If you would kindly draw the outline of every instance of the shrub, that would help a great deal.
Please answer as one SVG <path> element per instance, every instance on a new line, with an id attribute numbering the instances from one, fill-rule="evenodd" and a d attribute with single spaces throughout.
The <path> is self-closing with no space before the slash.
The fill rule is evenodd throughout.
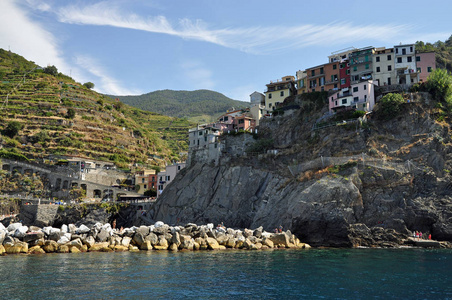
<path id="1" fill-rule="evenodd" d="M 70 108 L 67 111 L 66 118 L 71 119 L 73 119 L 75 117 L 76 113 L 74 109 Z"/>
<path id="2" fill-rule="evenodd" d="M 381 119 L 386 120 L 392 119 L 393 118 L 398 115 L 401 109 L 401 105 L 405 102 L 401 94 L 394 94 L 390 93 L 386 95 L 380 100 L 380 106 L 378 110 L 378 115 Z"/>
<path id="3" fill-rule="evenodd" d="M 426 87 L 427 89 L 437 101 L 441 102 L 445 102 L 449 105 L 452 105 L 452 76 L 447 70 L 441 69 L 436 69 L 427 77 Z"/>
<path id="4" fill-rule="evenodd" d="M 2 133 L 7 136 L 11 138 L 12 138 L 17 135 L 19 131 L 23 128 L 23 124 L 17 121 L 12 121 L 10 122 L 9 122 L 5 129 L 4 129 Z"/>

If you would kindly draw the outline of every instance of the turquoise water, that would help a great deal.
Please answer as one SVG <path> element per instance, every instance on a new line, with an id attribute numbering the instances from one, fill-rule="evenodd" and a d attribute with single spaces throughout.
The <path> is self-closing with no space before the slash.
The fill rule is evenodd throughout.
<path id="1" fill-rule="evenodd" d="M 452 250 L 396 249 L 312 249 L 303 250 L 192 252 L 159 252 L 155 251 L 134 253 L 99 253 L 24 255 L 0 257 L 0 299 L 208 299 L 415 299 L 452 299 Z"/>

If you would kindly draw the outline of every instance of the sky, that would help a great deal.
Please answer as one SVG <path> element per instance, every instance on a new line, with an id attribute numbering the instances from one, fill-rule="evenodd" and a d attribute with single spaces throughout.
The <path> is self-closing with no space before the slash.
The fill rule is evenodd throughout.
<path id="1" fill-rule="evenodd" d="M 53 64 L 61 72 L 72 77 L 79 83 L 91 82 L 95 84 L 95 90 L 101 93 L 116 95 L 138 95 L 164 89 L 185 90 L 210 89 L 236 100 L 249 101 L 249 95 L 255 91 L 264 92 L 267 84 L 288 75 L 295 76 L 297 71 L 327 62 L 331 52 L 351 47 L 360 48 L 370 46 L 389 48 L 402 43 L 446 41 L 452 34 L 452 0 L 408 1 L 361 1 L 299 0 L 295 1 L 237 0 L 110 0 L 106 1 L 84 0 L 0 0 L 0 48 L 19 54 L 43 67 Z"/>

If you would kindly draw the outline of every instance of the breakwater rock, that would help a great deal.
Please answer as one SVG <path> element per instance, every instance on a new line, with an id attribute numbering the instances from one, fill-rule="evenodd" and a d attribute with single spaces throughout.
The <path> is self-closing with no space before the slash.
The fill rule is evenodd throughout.
<path id="1" fill-rule="evenodd" d="M 213 224 L 209 224 L 200 226 L 190 223 L 183 226 L 170 226 L 159 221 L 155 225 L 116 229 L 109 224 L 96 223 L 91 228 L 82 224 L 78 226 L 73 224 L 63 225 L 59 228 L 49 227 L 24 226 L 20 223 L 14 223 L 6 227 L 0 222 L 0 255 L 26 253 L 30 254 L 49 253 L 72 253 L 92 251 L 108 252 L 113 251 L 166 250 L 174 251 L 183 250 L 220 250 L 229 248 L 253 250 L 279 248 L 298 248 L 307 249 L 311 247 L 307 244 L 301 243 L 298 238 L 289 231 L 276 233 L 271 233 L 263 231 L 262 227 L 252 230 L 248 229 L 240 230 L 219 226 L 215 228 Z"/>

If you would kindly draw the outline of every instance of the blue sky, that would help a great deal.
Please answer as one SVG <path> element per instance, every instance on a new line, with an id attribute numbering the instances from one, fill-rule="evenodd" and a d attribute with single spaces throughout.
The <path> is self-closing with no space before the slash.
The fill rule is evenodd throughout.
<path id="1" fill-rule="evenodd" d="M 296 71 L 325 63 L 331 52 L 352 46 L 357 48 L 366 46 L 389 47 L 400 43 L 413 43 L 419 40 L 426 42 L 445 41 L 452 33 L 452 1 L 448 0 L 427 2 L 414 0 L 408 1 L 325 1 L 207 0 L 190 1 L 186 0 L 165 1 L 149 0 L 70 1 L 56 0 L 0 0 L 0 48 L 9 49 L 42 66 L 55 65 L 60 72 L 70 75 L 78 82 L 93 82 L 97 92 L 119 95 L 135 95 L 163 89 L 182 90 L 211 89 L 237 100 L 249 101 L 249 95 L 255 91 L 263 92 L 267 83 L 287 75 L 295 75 Z"/>

